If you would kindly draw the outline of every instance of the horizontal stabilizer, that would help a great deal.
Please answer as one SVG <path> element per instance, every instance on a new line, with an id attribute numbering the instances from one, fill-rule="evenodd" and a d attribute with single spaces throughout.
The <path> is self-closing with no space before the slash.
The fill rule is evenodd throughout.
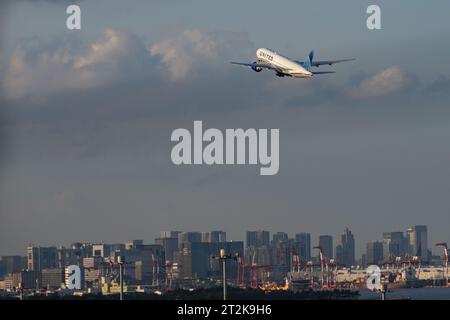
<path id="1" fill-rule="evenodd" d="M 318 71 L 316 72 L 312 72 L 313 75 L 328 74 L 333 74 L 337 72 L 333 71 Z"/>

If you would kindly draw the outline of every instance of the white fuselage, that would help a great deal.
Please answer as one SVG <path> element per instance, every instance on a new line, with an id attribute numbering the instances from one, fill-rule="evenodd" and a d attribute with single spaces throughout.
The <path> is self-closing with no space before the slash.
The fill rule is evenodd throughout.
<path id="1" fill-rule="evenodd" d="M 301 78 L 310 78 L 313 74 L 298 63 L 271 50 L 266 48 L 261 48 L 256 51 L 256 56 L 259 62 L 268 64 L 272 66 L 278 70 L 277 74 L 294 77 Z"/>

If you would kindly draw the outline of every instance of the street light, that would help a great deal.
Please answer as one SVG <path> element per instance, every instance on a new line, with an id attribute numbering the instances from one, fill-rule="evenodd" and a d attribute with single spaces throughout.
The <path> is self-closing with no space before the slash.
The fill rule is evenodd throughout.
<path id="1" fill-rule="evenodd" d="M 125 257 L 123 256 L 118 256 L 117 259 L 117 261 L 119 265 L 120 289 L 120 300 L 123 300 L 123 267 L 125 263 Z"/>
<path id="2" fill-rule="evenodd" d="M 236 254 L 233 256 L 229 254 L 228 255 L 226 254 L 225 249 L 220 249 L 219 256 L 212 256 L 213 259 L 217 259 L 220 261 L 222 261 L 223 269 L 223 300 L 227 300 L 227 295 L 226 276 L 226 261 L 229 260 L 237 260 L 238 256 L 238 254 Z"/>

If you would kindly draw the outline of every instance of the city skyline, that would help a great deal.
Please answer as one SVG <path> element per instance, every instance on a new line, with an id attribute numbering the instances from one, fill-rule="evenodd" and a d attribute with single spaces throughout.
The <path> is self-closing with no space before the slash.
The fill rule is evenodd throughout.
<path id="1" fill-rule="evenodd" d="M 79 1 L 83 19 L 81 30 L 67 30 L 67 1 L 4 0 L 0 5 L 1 34 L 0 47 L 0 254 L 21 253 L 30 241 L 42 244 L 69 243 L 75 239 L 89 239 L 106 242 L 136 237 L 150 243 L 162 229 L 196 230 L 225 229 L 230 239 L 242 239 L 247 229 L 283 230 L 291 235 L 303 231 L 310 232 L 312 245 L 316 245 L 319 235 L 332 235 L 336 245 L 346 225 L 356 237 L 356 250 L 360 255 L 368 241 L 382 240 L 382 232 L 404 230 L 405 225 L 427 224 L 430 244 L 450 240 L 450 173 L 448 169 L 450 156 L 450 110 L 448 106 L 450 87 L 450 26 L 447 22 L 450 3 L 441 1 L 439 10 L 431 10 L 428 2 L 379 0 L 383 22 L 382 30 L 369 30 L 366 25 L 368 1 L 285 1 L 286 11 L 274 13 L 272 1 L 260 0 L 257 15 L 254 4 L 235 0 L 216 3 L 207 1 L 177 2 L 128 1 L 126 7 L 121 0 Z M 256 166 L 175 166 L 171 160 L 171 134 L 175 128 L 190 128 L 195 120 L 202 121 L 204 128 L 279 128 L 279 173 L 270 177 L 255 176 Z M 269 73 L 235 68 L 229 61 L 247 61 L 259 47 L 269 47 L 295 59 L 304 59 L 312 49 L 317 60 L 351 57 L 357 58 L 351 65 L 330 67 L 336 74 L 307 80 L 278 78 Z M 278 21 L 263 29 L 260 21 L 274 21 Z M 298 14 L 306 8 L 311 12 L 298 20 Z"/>
<path id="2" fill-rule="evenodd" d="M 126 292 L 133 293 L 169 292 L 176 288 L 192 289 L 217 287 L 220 282 L 241 289 L 281 290 L 294 292 L 298 290 L 313 289 L 348 288 L 349 284 L 357 287 L 366 284 L 360 279 L 372 276 L 364 270 L 375 267 L 384 272 L 384 279 L 394 286 L 448 286 L 448 260 L 446 243 L 439 243 L 441 255 L 430 254 L 427 225 L 410 226 L 403 232 L 383 232 L 383 241 L 367 242 L 366 252 L 359 257 L 354 253 L 357 240 L 350 229 L 345 226 L 339 241 L 334 242 L 330 235 L 319 236 L 319 247 L 311 243 L 311 234 L 303 232 L 292 235 L 280 231 L 272 233 L 266 230 L 250 230 L 245 233 L 245 240 L 230 240 L 224 230 L 198 231 L 161 231 L 159 236 L 150 244 L 138 239 L 112 243 L 75 242 L 68 246 L 27 246 L 26 256 L 2 256 L 0 262 L 0 291 L 7 295 L 26 292 L 72 294 L 77 290 L 89 294 L 109 295 Z M 75 286 L 72 272 L 77 273 Z"/>
<path id="3" fill-rule="evenodd" d="M 357 237 L 354 237 L 353 232 L 347 227 L 337 236 L 331 235 L 319 234 L 315 237 L 310 233 L 305 231 L 297 232 L 292 234 L 282 231 L 273 231 L 261 229 L 251 231 L 247 230 L 242 238 L 230 238 L 229 233 L 225 230 L 216 229 L 208 231 L 188 231 L 184 230 L 160 231 L 158 236 L 153 237 L 151 240 L 137 240 L 162 245 L 164 239 L 169 238 L 177 238 L 177 249 L 179 241 L 192 242 L 241 242 L 245 243 L 245 247 L 256 246 L 271 245 L 273 241 L 281 241 L 279 237 L 284 236 L 284 241 L 293 240 L 307 244 L 306 256 L 318 256 L 318 251 L 313 254 L 315 247 L 322 247 L 325 257 L 337 259 L 338 250 L 343 250 L 343 246 L 345 241 L 345 235 L 349 232 L 353 240 L 353 244 L 354 259 L 361 261 L 364 255 L 368 254 L 369 246 L 374 244 L 381 243 L 384 254 L 383 259 L 388 260 L 386 253 L 390 251 L 389 246 L 391 236 L 399 235 L 401 243 L 397 244 L 393 252 L 400 252 L 400 256 L 406 255 L 410 256 L 421 255 L 427 256 L 427 253 L 421 253 L 419 248 L 414 248 L 415 242 L 409 237 L 413 230 L 420 228 L 425 228 L 425 239 L 417 243 L 425 243 L 425 247 L 430 251 L 432 255 L 441 255 L 441 249 L 436 247 L 437 243 L 448 242 L 445 241 L 430 242 L 430 234 L 426 225 L 418 225 L 408 227 L 403 230 L 384 232 L 380 232 L 380 237 L 363 243 L 358 243 Z M 118 244 L 133 241 L 131 236 L 128 240 L 114 241 L 109 241 L 77 240 L 66 244 L 56 243 L 39 244 L 31 242 L 26 246 L 67 248 L 76 243 L 91 244 Z M 257 240 L 253 235 L 249 240 L 249 234 L 255 235 L 262 232 L 264 239 Z M 0 256 L 16 256 L 21 254 L 17 251 L 16 253 L 0 254 Z M 179 240 L 180 234 L 184 237 L 189 236 L 194 236 L 193 239 Z M 350 261 L 345 257 L 340 257 L 344 261 Z M 301 237 L 308 236 L 307 240 Z"/>

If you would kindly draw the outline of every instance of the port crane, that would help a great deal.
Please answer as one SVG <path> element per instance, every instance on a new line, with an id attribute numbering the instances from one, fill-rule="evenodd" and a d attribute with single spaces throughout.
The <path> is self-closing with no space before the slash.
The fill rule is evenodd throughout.
<path id="1" fill-rule="evenodd" d="M 436 246 L 441 247 L 443 247 L 444 251 L 444 265 L 445 271 L 444 269 L 445 275 L 445 284 L 447 288 L 449 285 L 449 277 L 448 260 L 449 262 L 448 248 L 447 243 L 443 243 L 445 242 L 441 243 L 437 243 Z"/>

